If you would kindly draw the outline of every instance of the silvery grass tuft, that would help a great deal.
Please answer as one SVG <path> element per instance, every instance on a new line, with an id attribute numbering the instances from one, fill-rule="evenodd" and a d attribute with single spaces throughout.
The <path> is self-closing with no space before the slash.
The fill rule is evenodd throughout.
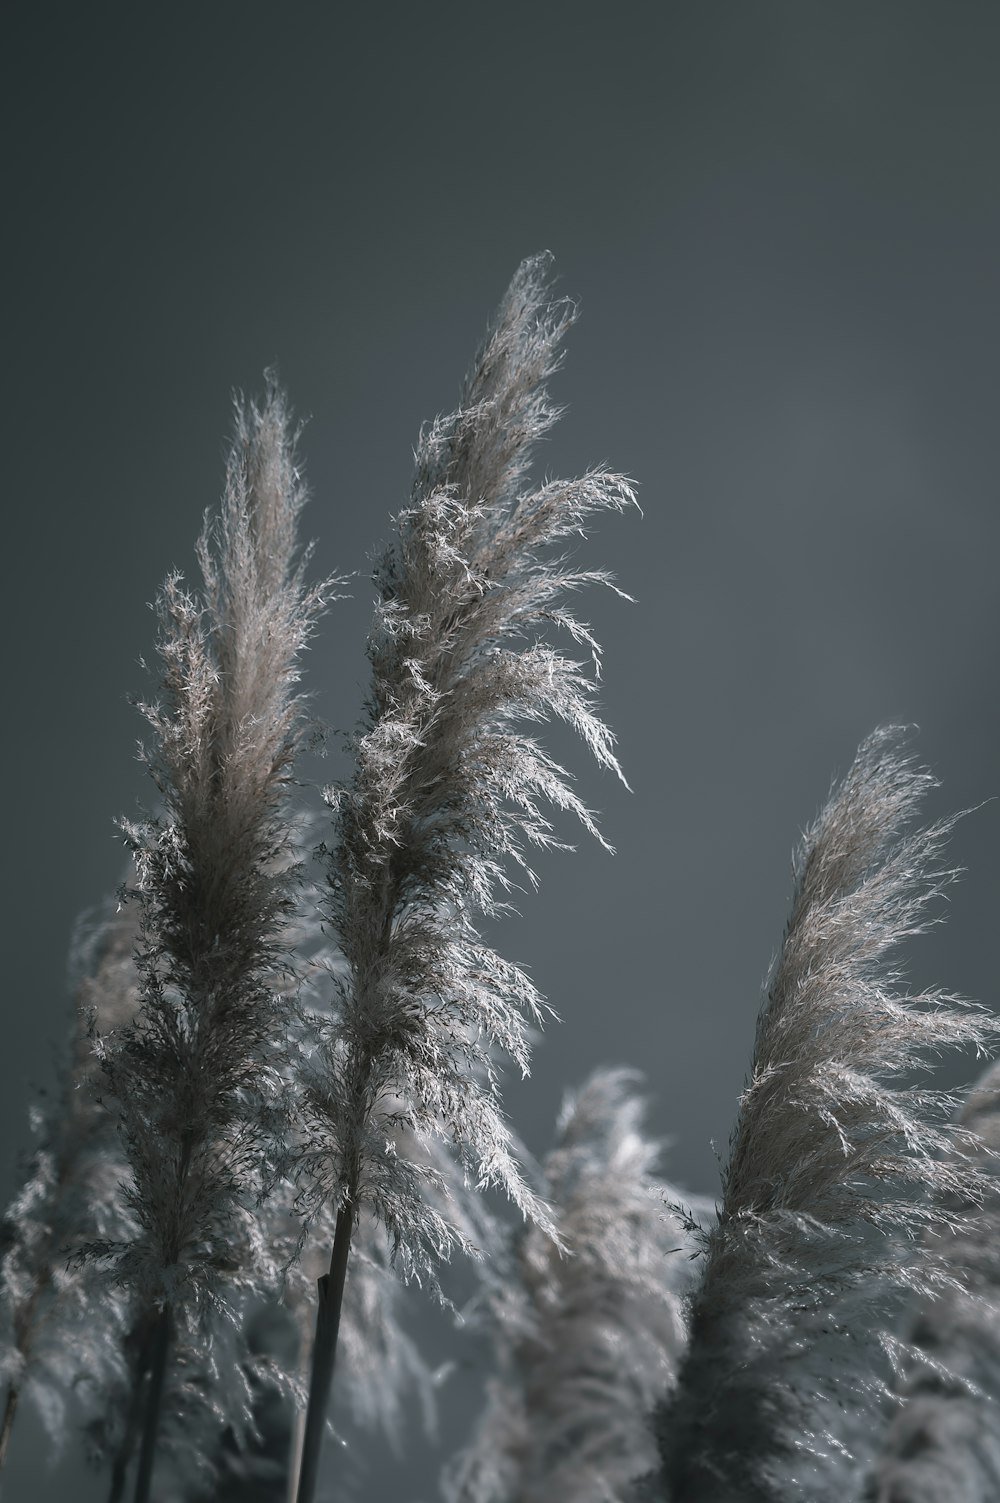
<path id="1" fill-rule="evenodd" d="M 964 1229 L 940 1231 L 936 1239 L 937 1252 L 959 1283 L 921 1309 L 910 1327 L 911 1350 L 906 1360 L 900 1388 L 903 1404 L 891 1427 L 865 1497 L 885 1503 L 991 1503 L 1000 1496 L 1000 1065 L 994 1063 L 969 1093 L 960 1116 L 962 1125 L 975 1131 L 980 1142 L 956 1147 L 990 1175 L 986 1204 Z M 967 1213 L 975 1206 L 957 1199 L 949 1208 Z"/>
<path id="2" fill-rule="evenodd" d="M 927 925 L 927 905 L 954 877 L 936 859 L 953 819 L 907 834 L 907 828 L 933 779 L 903 754 L 899 730 L 874 732 L 805 838 L 798 860 L 792 912 L 758 1021 L 751 1078 L 744 1092 L 726 1166 L 718 1224 L 709 1235 L 703 1279 L 693 1308 L 689 1349 L 676 1397 L 660 1416 L 667 1497 L 685 1503 L 840 1499 L 852 1490 L 877 1441 L 880 1402 L 891 1384 L 895 1325 L 910 1291 L 930 1297 L 953 1279 L 922 1229 L 945 1234 L 963 1222 L 948 1201 L 981 1202 L 986 1180 L 974 1163 L 949 1152 L 966 1135 L 947 1120 L 955 1101 L 944 1092 L 909 1083 L 929 1057 L 944 1048 L 980 1046 L 996 1031 L 972 1006 L 934 990 L 908 996 L 889 957 L 901 942 Z"/>
<path id="3" fill-rule="evenodd" d="M 578 571 L 548 549 L 583 530 L 590 515 L 635 504 L 628 481 L 603 470 L 532 489 L 524 486 L 532 448 L 558 417 L 545 389 L 573 311 L 548 299 L 546 257 L 534 257 L 519 267 L 466 383 L 458 410 L 421 433 L 411 503 L 397 518 L 396 537 L 377 567 L 378 601 L 368 647 L 373 680 L 351 782 L 328 793 L 335 826 L 329 857 L 329 920 L 349 968 L 336 1028 L 326 1034 L 311 1094 L 312 1149 L 302 1165 L 313 1202 L 332 1200 L 339 1212 L 329 1281 L 322 1284 L 299 1500 L 308 1503 L 313 1494 L 336 1343 L 337 1314 L 352 1230 L 363 1205 L 370 1205 L 391 1239 L 404 1273 L 433 1275 L 434 1263 L 464 1241 L 421 1193 L 434 1172 L 392 1152 L 390 1128 L 399 1121 L 419 1137 L 446 1134 L 478 1186 L 500 1185 L 525 1214 L 551 1231 L 552 1220 L 517 1168 L 500 1108 L 496 1048 L 527 1072 L 526 1019 L 541 1020 L 543 1001 L 527 976 L 483 943 L 475 918 L 502 912 L 497 890 L 510 890 L 509 859 L 528 871 L 524 844 L 557 845 L 543 805 L 570 811 L 596 836 L 594 817 L 570 786 L 569 776 L 524 729 L 526 723 L 562 718 L 581 735 L 600 764 L 621 776 L 611 734 L 596 712 L 594 683 L 583 667 L 540 639 L 539 633 L 558 625 L 598 656 L 593 636 L 567 609 L 566 594 L 590 582 L 611 583 L 604 571 Z"/>
<path id="4" fill-rule="evenodd" d="M 292 910 L 296 865 L 289 837 L 288 792 L 303 726 L 299 660 L 334 582 L 307 586 L 297 538 L 298 517 L 307 496 L 295 458 L 295 438 L 282 395 L 271 380 L 262 406 L 238 403 L 220 516 L 206 523 L 197 547 L 204 593 L 193 597 L 172 574 L 159 596 L 161 699 L 141 706 L 153 732 L 152 746 L 140 752 L 162 799 L 163 813 L 122 824 L 134 855 L 141 940 L 137 950 L 142 1006 L 136 1022 L 98 1041 L 132 1174 L 126 1197 L 140 1229 L 132 1239 L 96 1246 L 142 1309 L 156 1312 L 138 1369 L 149 1374 L 135 1499 L 148 1497 L 160 1405 L 175 1331 L 186 1349 L 199 1314 L 226 1308 L 230 1295 L 274 1273 L 250 1212 L 265 1182 L 284 1091 L 280 1062 L 287 1007 L 274 982 L 286 963 L 282 933 Z"/>
<path id="5" fill-rule="evenodd" d="M 610 1503 L 628 1496 L 628 1482 L 655 1464 L 655 1445 L 646 1420 L 657 1398 L 674 1382 L 686 1341 L 684 1298 L 693 1276 L 690 1238 L 676 1216 L 664 1209 L 678 1194 L 653 1176 L 661 1145 L 641 1134 L 642 1100 L 636 1093 L 637 1071 L 601 1068 L 565 1100 L 559 1119 L 557 1144 L 545 1161 L 543 1183 L 566 1254 L 536 1226 L 526 1227 L 499 1268 L 490 1304 L 492 1332 L 500 1374 L 488 1385 L 486 1406 L 470 1446 L 447 1468 L 442 1489 L 447 1503 L 547 1503 L 556 1498 L 581 1503 Z"/>
<path id="6" fill-rule="evenodd" d="M 103 1404 L 120 1371 L 119 1335 L 127 1318 L 127 1305 L 120 1290 L 107 1291 L 91 1270 L 71 1266 L 72 1254 L 87 1240 L 127 1236 L 134 1230 L 118 1187 L 125 1170 L 112 1120 L 93 1097 L 96 1065 L 81 1016 L 94 1011 L 103 1029 L 125 1024 L 137 1005 L 137 980 L 132 954 L 135 931 L 134 914 L 111 903 L 79 920 L 70 951 L 70 988 L 76 1002 L 68 1057 L 61 1062 L 58 1088 L 49 1104 L 33 1109 L 32 1120 L 38 1139 L 24 1182 L 4 1216 L 0 1262 L 0 1377 L 6 1390 L 0 1432 L 0 1466 L 5 1458 L 21 1394 L 29 1396 L 39 1411 L 53 1445 L 62 1443 L 68 1395 L 84 1397 L 90 1410 Z"/>

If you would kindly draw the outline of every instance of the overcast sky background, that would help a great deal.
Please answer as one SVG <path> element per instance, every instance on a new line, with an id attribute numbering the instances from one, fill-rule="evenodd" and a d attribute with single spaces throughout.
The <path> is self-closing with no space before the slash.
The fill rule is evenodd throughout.
<path id="1" fill-rule="evenodd" d="M 929 815 L 980 804 L 1000 792 L 996 682 L 1000 303 L 1000 14 L 994 4 L 785 0 L 592 7 L 566 4 L 270 5 L 218 2 L 207 7 L 23 6 L 6 21 L 4 390 L 7 877 L 1 1167 L 9 1190 L 35 1084 L 45 1084 L 66 1025 L 65 950 L 74 917 L 118 885 L 124 856 L 112 821 L 148 792 L 133 753 L 142 725 L 125 697 L 147 687 L 137 660 L 154 642 L 148 603 L 171 566 L 190 572 L 202 513 L 218 496 L 233 387 L 257 392 L 272 363 L 302 416 L 317 571 L 360 570 L 352 599 L 334 607 L 308 662 L 318 715 L 351 728 L 365 692 L 364 638 L 372 606 L 365 561 L 406 499 L 419 424 L 450 408 L 485 324 L 521 258 L 550 248 L 562 291 L 583 305 L 554 394 L 569 409 L 540 455 L 546 473 L 571 475 L 603 460 L 636 478 L 644 514 L 600 521 L 580 562 L 613 569 L 638 604 L 595 593 L 582 608 L 606 647 L 604 703 L 633 792 L 598 774 L 568 737 L 552 736 L 617 850 L 540 857 L 541 890 L 493 936 L 503 954 L 525 965 L 564 1021 L 547 1032 L 526 1085 L 510 1079 L 504 1099 L 529 1148 L 544 1152 L 563 1090 L 605 1061 L 646 1071 L 652 1131 L 674 1138 L 664 1171 L 691 1190 L 712 1193 L 749 1058 L 761 980 L 783 932 L 793 846 L 864 735 L 881 722 L 915 723 L 914 748 L 943 779 Z M 948 923 L 912 947 L 910 974 L 994 1005 L 1000 804 L 990 803 L 960 822 L 950 852 L 969 872 L 948 903 Z M 366 1497 L 432 1498 L 439 1460 L 462 1435 L 470 1401 L 461 1381 L 440 1450 L 413 1442 L 402 1468 L 375 1470 Z M 16 1434 L 5 1502 L 86 1495 L 72 1470 L 43 1478 L 36 1433 L 27 1421 Z M 968 1080 L 976 1065 L 959 1061 L 944 1078 Z"/>

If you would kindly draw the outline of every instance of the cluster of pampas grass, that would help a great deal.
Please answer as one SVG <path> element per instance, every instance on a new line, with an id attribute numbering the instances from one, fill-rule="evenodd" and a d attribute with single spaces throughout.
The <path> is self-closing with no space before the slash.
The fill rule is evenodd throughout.
<path id="1" fill-rule="evenodd" d="M 578 569 L 560 550 L 597 515 L 635 505 L 630 482 L 607 469 L 532 486 L 531 455 L 558 415 L 547 390 L 576 310 L 551 296 L 547 256 L 518 268 L 452 412 L 422 430 L 411 497 L 376 568 L 370 689 L 344 781 L 326 790 L 323 841 L 293 795 L 304 722 L 301 657 L 337 582 L 310 584 L 297 530 L 305 496 L 288 405 L 272 380 L 261 405 L 239 402 L 222 506 L 197 545 L 204 588 L 192 596 L 172 574 L 159 597 L 160 698 L 142 707 L 153 736 L 144 757 L 162 804 L 123 828 L 136 865 L 120 906 L 80 930 L 74 986 L 79 1007 L 59 1094 L 37 1114 L 38 1147 L 3 1224 L 0 1464 L 24 1393 L 59 1437 L 78 1422 L 117 1502 L 132 1478 L 134 1503 L 242 1499 L 313 1503 L 330 1414 L 402 1447 L 404 1408 L 418 1397 L 430 1431 L 443 1386 L 404 1322 L 408 1283 L 426 1283 L 447 1307 L 444 1263 L 462 1250 L 477 1282 L 465 1327 L 492 1349 L 483 1412 L 468 1443 L 441 1473 L 444 1503 L 931 1503 L 994 1503 L 998 1494 L 1000 1082 L 994 1066 L 964 1103 L 922 1081 L 941 1050 L 992 1046 L 998 1031 L 983 1010 L 939 991 L 907 993 L 898 948 L 934 919 L 933 901 L 955 876 L 940 857 L 952 820 L 919 829 L 915 816 L 932 782 L 892 727 L 872 734 L 802 842 L 787 933 L 769 976 L 718 1201 L 688 1201 L 661 1180 L 635 1071 L 599 1068 L 565 1101 L 552 1153 L 536 1166 L 503 1113 L 499 1073 L 507 1060 L 527 1075 L 533 1034 L 551 1011 L 525 972 L 488 945 L 481 929 L 506 911 L 517 878 L 532 886 L 531 849 L 565 846 L 553 819 L 568 815 L 604 844 L 591 809 L 533 731 L 555 718 L 577 733 L 602 768 L 623 776 L 597 701 L 601 649 L 566 601 L 587 584 L 615 585 L 602 569 Z M 361 1473 L 340 1432 L 338 1487 L 345 1498 Z M 554 631 L 586 651 L 580 663 L 549 636 Z"/>

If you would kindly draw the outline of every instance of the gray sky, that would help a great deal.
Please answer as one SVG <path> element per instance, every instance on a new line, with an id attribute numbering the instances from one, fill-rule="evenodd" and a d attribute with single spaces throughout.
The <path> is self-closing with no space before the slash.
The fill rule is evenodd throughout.
<path id="1" fill-rule="evenodd" d="M 172 565 L 190 571 L 202 512 L 218 495 L 232 387 L 255 391 L 272 362 L 302 416 L 317 570 L 360 570 L 352 599 L 336 606 L 311 654 L 309 686 L 326 721 L 349 729 L 361 708 L 371 594 L 365 560 L 406 498 L 419 423 L 450 408 L 485 322 L 522 257 L 549 247 L 564 291 L 583 305 L 554 394 L 570 408 L 540 456 L 548 474 L 573 474 L 604 460 L 636 478 L 645 515 L 602 520 L 580 560 L 614 570 L 638 604 L 594 594 L 584 609 L 606 647 L 604 703 L 633 792 L 596 773 L 569 739 L 553 735 L 618 855 L 592 847 L 539 859 L 542 890 L 493 935 L 502 953 L 524 964 L 562 1017 L 539 1046 L 530 1082 L 510 1081 L 505 1101 L 530 1148 L 544 1151 L 563 1089 L 603 1061 L 646 1070 L 653 1131 L 674 1138 L 665 1171 L 693 1190 L 711 1192 L 747 1066 L 761 979 L 783 932 L 792 846 L 862 737 L 879 722 L 915 723 L 914 747 L 944 781 L 928 814 L 979 804 L 997 794 L 997 352 L 1000 348 L 999 13 L 991 3 L 759 0 L 592 8 L 577 5 L 269 6 L 222 1 L 210 7 L 24 7 L 7 24 L 4 396 L 8 542 L 3 607 L 8 648 L 6 1009 L 1 1094 L 4 1187 L 12 1187 L 34 1083 L 45 1084 L 65 1021 L 64 955 L 73 917 L 120 881 L 123 855 L 112 821 L 147 793 L 133 751 L 142 724 L 125 697 L 147 686 L 137 659 L 153 647 L 149 602 Z M 969 872 L 948 903 L 948 924 L 913 946 L 910 975 L 993 1004 L 998 804 L 962 820 L 950 849 Z M 6 1503 L 44 1497 L 28 1425 L 14 1444 Z M 430 1496 L 439 1455 L 417 1447 L 382 1495 Z"/>

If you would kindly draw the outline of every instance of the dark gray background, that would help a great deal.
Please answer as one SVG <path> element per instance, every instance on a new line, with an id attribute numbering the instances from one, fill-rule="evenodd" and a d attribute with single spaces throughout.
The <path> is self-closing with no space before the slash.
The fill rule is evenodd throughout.
<path id="1" fill-rule="evenodd" d="M 44 1083 L 65 1022 L 64 953 L 74 915 L 117 885 L 123 857 L 112 821 L 146 792 L 133 747 L 142 725 L 124 696 L 146 686 L 136 659 L 153 645 L 148 602 L 171 565 L 190 571 L 202 511 L 217 497 L 232 387 L 255 390 L 273 361 L 301 415 L 318 568 L 363 571 L 312 650 L 308 680 L 323 718 L 350 727 L 364 694 L 368 554 L 405 498 L 419 423 L 450 407 L 485 322 L 522 256 L 550 247 L 565 291 L 584 305 L 555 394 L 570 407 L 541 456 L 547 472 L 568 474 L 605 460 L 636 477 L 645 514 L 601 522 L 581 558 L 616 570 L 637 605 L 595 594 L 583 608 L 607 647 L 604 701 L 634 793 L 588 767 L 583 750 L 555 735 L 616 849 L 539 858 L 542 889 L 494 936 L 503 953 L 526 964 L 564 1021 L 546 1034 L 527 1085 L 510 1080 L 505 1101 L 531 1149 L 543 1152 L 563 1088 L 606 1060 L 646 1070 L 654 1132 L 673 1135 L 668 1171 L 691 1190 L 712 1191 L 749 1055 L 760 984 L 785 921 L 791 848 L 864 734 L 886 720 L 917 723 L 916 748 L 944 780 L 930 813 L 981 803 L 996 794 L 997 443 L 1000 253 L 1000 17 L 994 4 L 795 0 L 598 7 L 508 4 L 20 7 L 6 21 L 4 413 L 7 877 L 2 1121 L 4 1186 L 10 1186 L 34 1082 Z M 969 875 L 951 895 L 947 925 L 913 947 L 911 976 L 993 1002 L 998 808 L 991 803 L 961 822 L 951 849 Z M 28 1423 L 15 1438 L 5 1502 L 85 1494 L 72 1469 L 45 1483 Z M 373 1478 L 368 1497 L 430 1495 L 440 1453 L 414 1443 L 402 1470 Z M 470 1401 L 460 1382 L 444 1450 L 461 1435 Z M 966 1080 L 976 1067 L 961 1060 L 944 1078 Z"/>

